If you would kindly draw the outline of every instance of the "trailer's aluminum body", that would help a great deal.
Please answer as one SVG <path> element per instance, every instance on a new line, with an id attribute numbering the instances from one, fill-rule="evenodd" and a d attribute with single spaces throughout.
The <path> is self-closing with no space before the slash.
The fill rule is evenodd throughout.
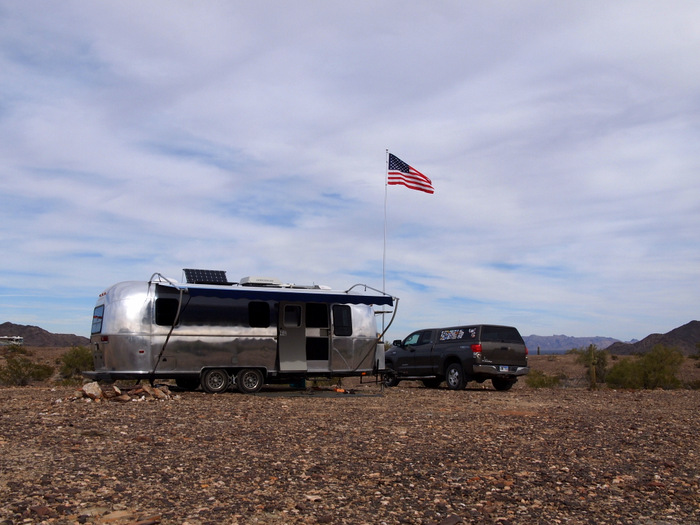
<path id="1" fill-rule="evenodd" d="M 384 369 L 384 351 L 380 348 L 373 305 L 393 305 L 393 298 L 385 294 L 347 291 L 341 292 L 315 287 L 294 287 L 290 285 L 191 284 L 178 282 L 155 275 L 150 281 L 132 281 L 115 284 L 100 295 L 95 307 L 91 339 L 95 370 L 85 374 L 95 379 L 198 378 L 207 369 L 223 369 L 233 377 L 242 369 L 258 369 L 264 373 L 265 382 L 288 382 L 301 377 L 358 375 L 378 372 Z"/>

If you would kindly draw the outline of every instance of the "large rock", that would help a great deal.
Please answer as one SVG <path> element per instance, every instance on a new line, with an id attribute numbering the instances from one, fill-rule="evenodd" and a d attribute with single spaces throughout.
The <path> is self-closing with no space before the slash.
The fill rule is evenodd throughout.
<path id="1" fill-rule="evenodd" d="M 96 401 L 107 400 L 121 402 L 127 402 L 133 400 L 168 400 L 174 398 L 167 386 L 152 387 L 149 384 L 137 386 L 129 390 L 123 391 L 115 385 L 111 385 L 103 389 L 98 382 L 92 382 L 84 384 L 78 394 L 77 398 L 88 398 Z"/>
<path id="2" fill-rule="evenodd" d="M 101 388 L 98 382 L 91 382 L 84 385 L 81 389 L 84 395 L 91 399 L 96 400 L 101 399 L 105 397 Z"/>

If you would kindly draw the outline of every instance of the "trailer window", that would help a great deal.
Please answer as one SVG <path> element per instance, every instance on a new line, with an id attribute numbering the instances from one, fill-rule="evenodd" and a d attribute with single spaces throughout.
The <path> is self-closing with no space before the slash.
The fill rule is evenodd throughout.
<path id="1" fill-rule="evenodd" d="M 301 326 L 301 307 L 297 305 L 286 305 L 284 311 L 284 325 L 288 327 L 297 327 Z"/>
<path id="2" fill-rule="evenodd" d="M 348 305 L 333 305 L 333 313 L 334 335 L 339 336 L 348 336 L 352 335 L 352 323 L 351 310 Z"/>
<path id="3" fill-rule="evenodd" d="M 270 307 L 267 302 L 257 301 L 251 301 L 248 306 L 249 320 L 249 325 L 252 327 L 257 327 L 266 328 L 270 326 Z"/>
<path id="4" fill-rule="evenodd" d="M 327 304 L 319 303 L 310 303 L 306 305 L 306 327 L 313 328 L 327 328 L 329 325 L 329 316 Z"/>
<path id="5" fill-rule="evenodd" d="M 96 334 L 101 333 L 102 329 L 104 308 L 104 305 L 99 305 L 94 309 L 92 325 L 91 334 Z"/>
<path id="6" fill-rule="evenodd" d="M 314 360 L 327 361 L 329 358 L 329 339 L 326 337 L 316 338 L 318 337 L 306 337 L 306 360 Z"/>
<path id="7" fill-rule="evenodd" d="M 172 326 L 175 322 L 179 303 L 177 299 L 165 298 L 158 298 L 155 303 L 155 316 L 156 324 L 162 326 Z"/>

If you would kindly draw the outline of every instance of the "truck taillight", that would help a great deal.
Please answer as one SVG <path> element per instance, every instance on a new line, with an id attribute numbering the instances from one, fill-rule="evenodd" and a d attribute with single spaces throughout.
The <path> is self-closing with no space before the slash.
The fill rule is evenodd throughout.
<path id="1" fill-rule="evenodd" d="M 528 351 L 527 347 L 525 347 L 525 354 L 526 356 L 529 355 L 529 349 Z"/>
<path id="2" fill-rule="evenodd" d="M 471 347 L 473 353 L 481 353 L 482 351 L 482 345 L 480 344 L 472 344 Z"/>

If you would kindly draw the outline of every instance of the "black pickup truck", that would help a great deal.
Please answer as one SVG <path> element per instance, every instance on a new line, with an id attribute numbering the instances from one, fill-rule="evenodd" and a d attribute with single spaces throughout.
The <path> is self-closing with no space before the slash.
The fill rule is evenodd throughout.
<path id="1" fill-rule="evenodd" d="M 435 388 L 445 381 L 449 389 L 456 390 L 463 389 L 469 381 L 482 382 L 490 378 L 495 389 L 503 391 L 508 390 L 516 383 L 518 377 L 528 373 L 528 351 L 521 336 L 516 328 L 507 326 L 487 325 L 471 325 L 456 327 L 420 330 L 412 333 L 402 341 L 397 339 L 385 353 L 385 367 L 384 382 L 386 386 L 396 386 L 401 380 L 412 379 L 422 380 L 426 387 Z"/>

